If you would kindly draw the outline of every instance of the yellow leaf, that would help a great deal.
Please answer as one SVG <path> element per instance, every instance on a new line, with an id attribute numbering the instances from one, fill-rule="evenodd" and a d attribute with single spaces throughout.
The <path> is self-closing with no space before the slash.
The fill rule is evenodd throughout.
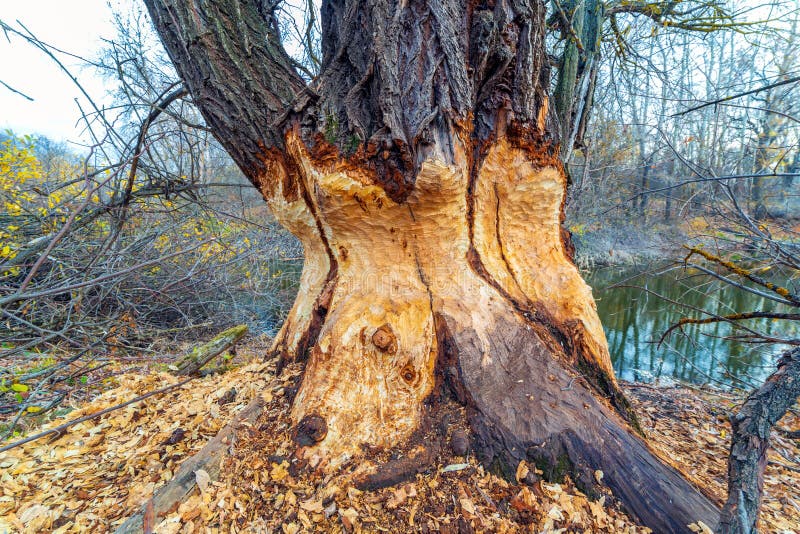
<path id="1" fill-rule="evenodd" d="M 517 482 L 521 482 L 525 479 L 529 472 L 529 468 L 526 461 L 522 460 L 518 465 L 516 472 L 516 476 L 515 477 Z"/>
<path id="2" fill-rule="evenodd" d="M 323 509 L 322 499 L 316 500 L 312 499 L 307 500 L 300 503 L 300 507 L 305 510 L 314 513 L 322 513 Z"/>
<path id="3" fill-rule="evenodd" d="M 11 389 L 16 392 L 26 392 L 30 389 L 29 388 L 26 384 L 15 383 L 11 385 Z"/>
<path id="4" fill-rule="evenodd" d="M 288 476 L 288 469 L 287 471 L 288 463 L 285 461 L 279 465 L 275 463 L 272 464 L 272 469 L 270 473 L 270 477 L 273 481 L 278 482 L 282 480 Z"/>

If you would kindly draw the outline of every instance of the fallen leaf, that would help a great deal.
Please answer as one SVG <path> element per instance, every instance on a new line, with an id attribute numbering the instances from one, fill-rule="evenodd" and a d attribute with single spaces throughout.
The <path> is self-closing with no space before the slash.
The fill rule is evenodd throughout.
<path id="1" fill-rule="evenodd" d="M 451 464 L 446 466 L 442 469 L 442 473 L 444 473 L 458 471 L 465 469 L 471 466 L 467 463 L 458 463 L 456 464 Z"/>
<path id="2" fill-rule="evenodd" d="M 517 482 L 523 482 L 529 473 L 530 469 L 526 461 L 522 459 L 519 463 L 517 468 L 515 477 Z"/>
<path id="3" fill-rule="evenodd" d="M 348 531 L 352 531 L 357 523 L 358 514 L 356 510 L 351 507 L 347 508 L 347 509 L 339 511 L 340 518 L 343 524 Z"/>
<path id="4" fill-rule="evenodd" d="M 195 476 L 196 482 L 202 493 L 207 493 L 209 485 L 211 481 L 210 475 L 204 470 L 200 469 L 195 472 Z"/>
<path id="5" fill-rule="evenodd" d="M 324 508 L 321 499 L 310 499 L 300 503 L 300 507 L 305 510 L 312 513 L 322 513 Z"/>

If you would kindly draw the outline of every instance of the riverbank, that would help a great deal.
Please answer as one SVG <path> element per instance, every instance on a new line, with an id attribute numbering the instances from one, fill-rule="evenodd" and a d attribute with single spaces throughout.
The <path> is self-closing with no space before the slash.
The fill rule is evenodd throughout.
<path id="1" fill-rule="evenodd" d="M 200 487 L 164 520 L 155 521 L 155 532 L 195 532 L 211 526 L 226 532 L 251 528 L 288 533 L 309 532 L 557 532 L 562 529 L 596 532 L 646 532 L 618 509 L 611 494 L 589 499 L 568 482 L 521 485 L 486 473 L 471 456 L 457 457 L 446 451 L 437 456 L 434 466 L 405 484 L 373 492 L 361 492 L 354 487 L 348 473 L 359 465 L 351 465 L 342 475 L 324 477 L 313 470 L 294 470 L 288 460 L 291 450 L 288 416 L 289 398 L 298 369 L 275 377 L 272 362 L 261 362 L 265 341 L 256 339 L 238 349 L 239 367 L 226 373 L 199 378 L 172 391 L 75 426 L 54 441 L 41 440 L 1 454 L 0 532 L 37 532 L 50 529 L 59 532 L 110 532 L 174 475 L 180 464 L 203 446 L 239 410 L 258 394 L 268 405 L 263 417 L 241 434 L 218 482 L 208 482 L 202 474 L 196 475 Z M 740 394 L 687 386 L 667 387 L 631 383 L 623 384 L 650 438 L 650 446 L 665 460 L 718 500 L 724 495 L 728 436 L 727 414 L 742 399 Z M 769 456 L 761 532 L 800 532 L 800 446 L 777 432 Z M 174 376 L 154 369 L 129 373 L 114 378 L 116 386 L 50 426 L 113 406 L 136 396 L 178 382 Z M 800 430 L 800 417 L 791 413 L 777 425 L 787 431 Z"/>
<path id="2" fill-rule="evenodd" d="M 640 228 L 632 225 L 622 228 L 610 225 L 591 229 L 581 226 L 572 226 L 572 239 L 575 250 L 575 263 L 583 272 L 609 266 L 633 267 L 667 263 L 680 257 L 681 246 L 687 242 L 687 236 L 673 227 L 664 227 L 658 223 L 652 226 Z"/>

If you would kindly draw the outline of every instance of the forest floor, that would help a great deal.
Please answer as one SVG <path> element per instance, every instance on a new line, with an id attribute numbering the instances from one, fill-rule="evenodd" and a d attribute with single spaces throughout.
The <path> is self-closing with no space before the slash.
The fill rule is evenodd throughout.
<path id="1" fill-rule="evenodd" d="M 360 467 L 351 461 L 339 474 L 324 476 L 314 469 L 315 459 L 300 470 L 290 460 L 292 447 L 288 417 L 289 401 L 299 370 L 290 368 L 276 378 L 273 362 L 261 362 L 267 340 L 257 338 L 240 346 L 233 370 L 196 379 L 182 386 L 69 428 L 55 439 L 46 438 L 0 453 L 0 532 L 105 532 L 114 530 L 175 473 L 181 462 L 195 453 L 253 398 L 260 395 L 267 407 L 256 424 L 239 430 L 230 455 L 224 461 L 221 480 L 210 482 L 205 472 L 196 471 L 198 488 L 170 514 L 153 522 L 153 532 L 359 532 L 648 532 L 620 511 L 611 493 L 592 501 L 568 482 L 526 485 L 510 482 L 484 471 L 474 458 L 441 453 L 433 467 L 404 484 L 376 491 L 361 491 L 354 485 L 352 473 Z M 721 499 L 725 491 L 728 432 L 727 414 L 743 399 L 739 394 L 695 387 L 624 384 L 625 389 L 640 416 L 653 450 L 709 494 Z M 773 431 L 760 532 L 800 532 L 800 443 Z M 43 429 L 112 407 L 140 395 L 181 381 L 160 367 L 138 368 L 109 379 L 108 389 L 71 412 L 44 424 Z M 800 431 L 800 416 L 794 411 L 778 424 L 781 431 Z M 521 478 L 534 467 L 521 464 L 516 475 Z"/>

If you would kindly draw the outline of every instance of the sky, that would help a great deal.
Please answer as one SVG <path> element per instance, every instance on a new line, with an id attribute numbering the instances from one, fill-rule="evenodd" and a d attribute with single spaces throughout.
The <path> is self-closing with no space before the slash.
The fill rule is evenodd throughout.
<path id="1" fill-rule="evenodd" d="M 86 103 L 77 87 L 51 58 L 22 39 L 9 34 L 7 38 L 0 30 L 0 80 L 34 99 L 32 102 L 0 85 L 0 131 L 10 129 L 19 134 L 41 134 L 58 141 L 82 141 L 81 129 L 75 126 L 81 114 L 74 99 L 79 98 Z M 112 22 L 112 7 L 120 7 L 124 3 L 113 0 L 0 0 L 0 20 L 18 29 L 17 19 L 21 22 L 39 39 L 60 49 L 91 59 L 95 58 L 102 46 L 102 38 L 111 39 L 115 34 Z M 68 56 L 58 55 L 95 101 L 102 102 L 107 92 L 102 79 L 89 68 L 81 67 L 78 61 Z"/>

